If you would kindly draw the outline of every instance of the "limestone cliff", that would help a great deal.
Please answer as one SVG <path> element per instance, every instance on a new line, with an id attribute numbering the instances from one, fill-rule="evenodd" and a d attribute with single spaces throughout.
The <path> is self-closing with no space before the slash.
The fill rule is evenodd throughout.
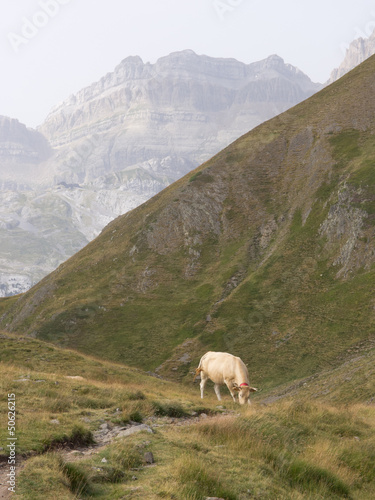
<path id="1" fill-rule="evenodd" d="M 345 58 L 338 68 L 335 68 L 332 72 L 328 83 L 332 83 L 340 78 L 348 72 L 360 64 L 372 55 L 375 54 L 375 30 L 369 38 L 359 38 L 353 41 L 350 45 L 346 52 Z"/>

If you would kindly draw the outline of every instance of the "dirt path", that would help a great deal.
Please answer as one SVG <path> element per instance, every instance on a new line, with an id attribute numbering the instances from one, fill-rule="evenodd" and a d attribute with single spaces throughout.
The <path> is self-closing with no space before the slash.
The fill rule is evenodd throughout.
<path id="1" fill-rule="evenodd" d="M 7 474 L 9 474 L 9 465 L 5 462 L 0 462 L 0 499 L 2 500 L 6 500 L 10 499 L 13 495 L 12 493 L 8 491 L 8 486 L 7 482 L 8 478 Z"/>
<path id="2" fill-rule="evenodd" d="M 182 418 L 159 417 L 161 418 L 150 417 L 145 424 L 130 424 L 126 426 L 118 426 L 109 424 L 105 422 L 93 433 L 95 444 L 87 446 L 78 446 L 73 449 L 66 448 L 59 451 L 66 462 L 75 462 L 89 457 L 100 452 L 117 438 L 124 437 L 140 432 L 153 433 L 153 429 L 173 425 L 177 426 L 190 425 L 208 417 L 204 414 L 195 416 Z M 4 461 L 0 463 L 0 500 L 8 500 L 13 497 L 13 493 L 9 491 L 7 482 L 9 471 L 9 467 L 8 462 Z M 16 485 L 19 473 L 23 467 L 27 459 L 17 465 L 16 474 Z"/>

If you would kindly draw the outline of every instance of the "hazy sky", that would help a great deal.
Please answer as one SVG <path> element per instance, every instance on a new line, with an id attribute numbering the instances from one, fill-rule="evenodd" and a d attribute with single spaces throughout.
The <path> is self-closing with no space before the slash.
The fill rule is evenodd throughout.
<path id="1" fill-rule="evenodd" d="M 345 54 L 345 47 L 355 38 L 369 36 L 375 27 L 375 4 L 373 0 L 176 0 L 3 0 L 0 4 L 0 57 L 2 69 L 0 100 L 0 114 L 16 118 L 30 126 L 36 126 L 42 122 L 52 107 L 113 69 L 121 60 L 130 55 L 140 55 L 144 61 L 154 62 L 160 57 L 179 50 L 192 49 L 197 53 L 218 57 L 233 57 L 247 64 L 277 54 L 306 73 L 315 81 L 326 82 L 332 69 L 339 65 Z"/>

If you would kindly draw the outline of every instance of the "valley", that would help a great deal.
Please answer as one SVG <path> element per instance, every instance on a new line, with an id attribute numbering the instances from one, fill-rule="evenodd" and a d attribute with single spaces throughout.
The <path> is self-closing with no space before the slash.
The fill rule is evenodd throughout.
<path id="1" fill-rule="evenodd" d="M 0 495 L 9 498 L 6 486 L 8 466 L 6 408 L 10 393 L 16 402 L 14 419 L 17 441 L 17 498 L 30 500 L 79 498 L 200 500 L 215 497 L 226 500 L 331 498 L 372 499 L 375 494 L 375 387 L 374 382 L 375 326 L 375 191 L 375 55 L 320 90 L 301 73 L 275 56 L 249 66 L 230 60 L 215 60 L 186 51 L 173 54 L 152 65 L 137 58 L 126 59 L 110 74 L 54 109 L 37 133 L 8 118 L 0 123 L 8 146 L 1 171 L 3 187 L 0 226 L 3 235 L 0 312 Z M 223 401 L 217 401 L 211 382 L 202 401 L 198 384 L 191 384 L 201 355 L 209 350 L 229 352 L 242 358 L 249 371 L 251 385 L 258 388 L 251 405 L 239 406 L 223 389 Z M 280 108 L 246 132 L 240 128 L 250 121 L 245 102 L 263 101 L 271 87 L 283 96 Z M 312 95 L 293 107 L 296 80 Z M 224 98 L 221 110 L 210 109 L 208 95 L 217 92 Z M 224 84 L 216 79 L 224 64 L 230 77 Z M 108 120 L 114 106 L 120 110 L 117 120 Z M 256 76 L 274 84 L 257 87 Z M 27 232 L 28 253 L 20 251 Z M 179 110 L 176 116 L 168 113 L 168 105 Z M 179 79 L 169 83 L 176 69 Z M 168 138 L 161 148 L 159 135 Z M 194 79 L 185 69 L 194 67 Z M 14 180 L 7 177 L 14 166 Z"/>

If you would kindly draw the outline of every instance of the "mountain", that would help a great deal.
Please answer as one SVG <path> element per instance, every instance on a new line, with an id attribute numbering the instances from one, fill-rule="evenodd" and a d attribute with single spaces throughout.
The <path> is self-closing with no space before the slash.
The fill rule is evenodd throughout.
<path id="1" fill-rule="evenodd" d="M 96 83 L 74 95 L 52 111 L 39 130 L 48 138 L 54 147 L 60 147 L 68 144 L 73 157 L 70 165 L 68 157 L 58 169 L 65 182 L 86 182 L 115 171 L 155 158 L 160 160 L 175 155 L 196 166 L 253 127 L 308 97 L 320 88 L 320 84 L 313 84 L 307 76 L 275 55 L 259 62 L 247 65 L 232 59 L 219 59 L 198 55 L 187 49 L 159 59 L 155 64 L 143 63 L 140 57 L 127 57 L 115 70 Z M 74 152 L 79 153 L 81 149 L 86 152 L 79 157 Z"/>
<path id="2" fill-rule="evenodd" d="M 2 191 L 9 190 L 23 190 L 28 189 L 30 182 L 41 181 L 40 174 L 43 173 L 43 163 L 51 156 L 52 151 L 48 141 L 42 134 L 21 124 L 18 120 L 0 116 L 0 186 Z"/>
<path id="3" fill-rule="evenodd" d="M 19 147 L 18 164 L 1 163 L 0 170 L 2 186 L 0 224 L 3 228 L 2 239 L 5 243 L 0 250 L 0 296 L 25 291 L 99 234 L 103 227 L 116 217 L 139 205 L 190 171 L 251 128 L 305 99 L 319 89 L 321 85 L 312 83 L 306 75 L 276 56 L 251 64 L 245 64 L 232 59 L 219 59 L 198 55 L 188 50 L 162 57 L 155 64 L 145 63 L 138 57 L 129 57 L 99 81 L 75 94 L 54 109 L 36 132 L 13 120 L 14 143 L 7 139 L 7 119 L 0 120 L 0 150 L 10 157 Z"/>
<path id="4" fill-rule="evenodd" d="M 339 67 L 334 69 L 331 74 L 328 83 L 332 83 L 340 78 L 345 74 L 360 64 L 372 55 L 375 54 L 375 30 L 369 38 L 363 38 L 361 37 L 355 40 L 351 43 L 346 51 L 345 57 L 343 61 Z"/>
<path id="5" fill-rule="evenodd" d="M 371 57 L 357 68 L 299 105 L 257 127 L 195 170 L 137 208 L 111 222 L 97 238 L 21 297 L 13 297 L 0 301 L 3 329 L 30 335 L 71 348 L 183 379 L 206 350 L 230 351 L 250 363 L 253 385 L 267 387 L 341 364 L 348 354 L 372 347 L 375 316 L 373 289 L 375 254 L 374 238 L 375 184 L 373 159 L 375 150 L 375 57 Z"/>

